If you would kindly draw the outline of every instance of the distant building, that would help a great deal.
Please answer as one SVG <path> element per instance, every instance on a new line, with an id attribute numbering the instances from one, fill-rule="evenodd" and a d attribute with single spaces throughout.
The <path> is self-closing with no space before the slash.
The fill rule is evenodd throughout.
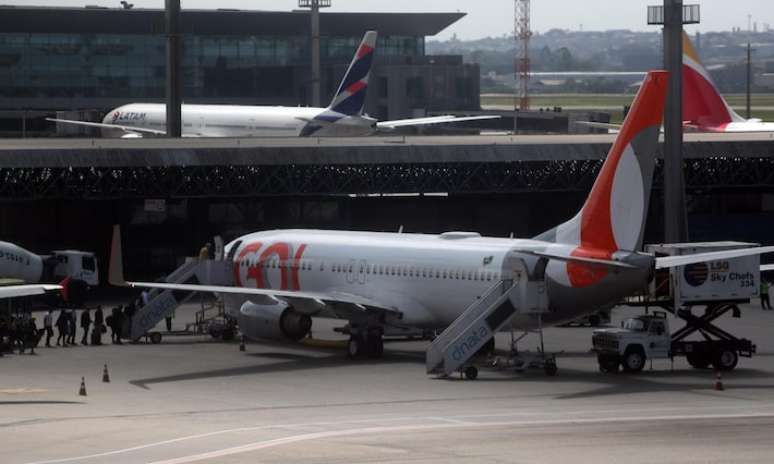
<path id="1" fill-rule="evenodd" d="M 53 125 L 44 122 L 44 117 L 58 110 L 84 110 L 94 116 L 129 102 L 163 102 L 165 88 L 164 11 L 152 9 L 66 8 L 0 6 L 0 135 L 20 135 L 20 131 L 39 134 L 53 131 Z M 310 105 L 310 60 L 309 13 L 304 11 L 280 12 L 225 10 L 186 10 L 182 11 L 184 99 L 187 103 Z M 461 56 L 425 56 L 425 37 L 435 35 L 464 16 L 460 13 L 321 13 L 322 90 L 324 103 L 332 96 L 365 30 L 374 29 L 380 34 L 366 109 L 374 118 L 391 119 L 416 116 L 435 111 L 474 110 L 479 108 L 479 66 L 463 63 Z"/>

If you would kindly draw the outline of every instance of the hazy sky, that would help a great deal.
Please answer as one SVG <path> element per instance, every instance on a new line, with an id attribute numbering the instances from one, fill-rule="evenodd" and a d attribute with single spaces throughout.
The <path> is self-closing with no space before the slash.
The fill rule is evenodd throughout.
<path id="1" fill-rule="evenodd" d="M 510 34 L 513 29 L 513 0 L 381 0 L 332 0 L 333 6 L 330 11 L 448 12 L 459 11 L 469 13 L 466 17 L 440 34 L 438 38 L 445 39 L 456 33 L 459 38 L 467 39 Z M 647 30 L 652 28 L 646 25 L 646 5 L 662 4 L 662 0 L 532 0 L 532 30 L 545 31 L 552 28 L 574 29 L 595 30 L 619 28 L 637 30 Z M 774 29 L 774 0 L 735 0 L 731 9 L 728 2 L 717 0 L 685 0 L 685 4 L 701 4 L 702 25 L 686 27 L 692 31 L 729 30 L 733 27 L 747 28 L 749 13 L 761 31 L 767 22 Z M 183 8 L 227 8 L 281 10 L 290 10 L 297 7 L 298 0 L 181 0 Z M 70 6 L 97 5 L 119 7 L 119 0 L 0 0 L 4 4 Z M 160 8 L 164 6 L 164 0 L 128 0 L 137 7 Z"/>

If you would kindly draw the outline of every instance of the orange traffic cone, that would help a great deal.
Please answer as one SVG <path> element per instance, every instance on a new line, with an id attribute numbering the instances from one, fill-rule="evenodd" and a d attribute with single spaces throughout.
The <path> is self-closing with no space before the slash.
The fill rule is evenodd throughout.
<path id="1" fill-rule="evenodd" d="M 110 381 L 109 373 L 108 371 L 107 364 L 104 365 L 102 381 L 105 383 L 109 383 Z"/>
<path id="2" fill-rule="evenodd" d="M 86 388 L 85 383 L 85 379 L 83 376 L 82 379 L 80 386 L 79 393 L 80 396 L 87 396 Z"/>
<path id="3" fill-rule="evenodd" d="M 722 381 L 722 376 L 720 371 L 716 371 L 716 379 L 714 387 L 714 390 L 719 391 L 723 391 L 724 387 Z"/>

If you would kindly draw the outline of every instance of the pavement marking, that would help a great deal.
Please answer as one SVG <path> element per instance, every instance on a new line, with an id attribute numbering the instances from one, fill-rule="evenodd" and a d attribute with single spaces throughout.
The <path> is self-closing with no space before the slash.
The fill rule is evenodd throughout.
<path id="1" fill-rule="evenodd" d="M 753 413 L 745 414 L 688 415 L 587 419 L 566 419 L 523 421 L 509 421 L 471 424 L 467 423 L 455 423 L 391 426 L 374 427 L 366 428 L 308 433 L 286 437 L 261 441 L 239 446 L 165 460 L 151 462 L 147 464 L 182 464 L 256 451 L 298 442 L 348 436 L 369 435 L 380 433 L 388 433 L 430 430 L 470 428 L 481 428 L 513 426 L 556 425 L 597 424 L 612 423 L 624 423 L 644 421 L 666 421 L 755 418 L 774 417 L 774 413 Z"/>
<path id="2" fill-rule="evenodd" d="M 291 442 L 317 439 L 317 433 L 332 433 L 336 436 L 376 433 L 380 431 L 391 432 L 452 427 L 457 428 L 473 428 L 505 426 L 582 424 L 668 420 L 685 420 L 749 418 L 774 417 L 774 412 L 723 413 L 699 415 L 687 414 L 675 415 L 631 416 L 632 412 L 652 412 L 667 408 L 653 409 L 600 409 L 569 411 L 552 411 L 548 414 L 574 414 L 578 415 L 591 414 L 622 414 L 630 417 L 586 418 L 582 417 L 555 419 L 521 419 L 517 420 L 485 422 L 480 419 L 530 416 L 538 413 L 522 412 L 458 415 L 454 416 L 391 416 L 377 418 L 264 425 L 227 429 L 186 436 L 115 450 L 81 456 L 29 462 L 26 464 L 55 464 L 86 460 L 124 454 L 181 442 L 235 433 L 319 426 L 366 424 L 376 422 L 409 422 L 422 420 L 445 423 L 441 424 L 416 424 L 397 426 L 386 426 L 308 433 L 231 448 L 175 459 L 192 459 L 184 462 L 193 462 L 211 457 L 191 458 L 215 452 L 231 451 L 222 455 L 237 454 L 275 446 Z M 171 464 L 178 461 L 159 461 L 153 464 Z M 241 448 L 255 446 L 260 444 L 261 448 L 241 450 Z"/>
<path id="3" fill-rule="evenodd" d="M 8 395 L 25 394 L 45 393 L 49 390 L 37 388 L 12 388 L 10 389 L 0 389 L 0 394 L 10 394 Z"/>

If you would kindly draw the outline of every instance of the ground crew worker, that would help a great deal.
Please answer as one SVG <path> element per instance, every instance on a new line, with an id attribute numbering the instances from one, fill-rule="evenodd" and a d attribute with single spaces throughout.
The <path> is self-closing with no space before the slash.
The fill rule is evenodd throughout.
<path id="1" fill-rule="evenodd" d="M 769 298 L 769 288 L 770 284 L 766 281 L 761 279 L 760 288 L 760 295 L 761 305 L 762 309 L 766 310 L 766 309 L 770 310 L 772 309 Z"/>
<path id="2" fill-rule="evenodd" d="M 208 260 L 210 257 L 210 253 L 211 245 L 208 241 L 200 250 L 198 260 L 200 262 Z"/>
<path id="3" fill-rule="evenodd" d="M 56 343 L 57 346 L 60 346 L 60 341 L 62 342 L 63 346 L 67 346 L 67 333 L 68 317 L 66 313 L 65 309 L 61 309 L 58 317 L 56 323 L 57 328 L 58 332 L 58 337 Z"/>
<path id="4" fill-rule="evenodd" d="M 44 327 L 46 335 L 46 347 L 51 347 L 50 342 L 53 335 L 53 323 L 52 310 L 49 309 L 44 318 Z"/>

